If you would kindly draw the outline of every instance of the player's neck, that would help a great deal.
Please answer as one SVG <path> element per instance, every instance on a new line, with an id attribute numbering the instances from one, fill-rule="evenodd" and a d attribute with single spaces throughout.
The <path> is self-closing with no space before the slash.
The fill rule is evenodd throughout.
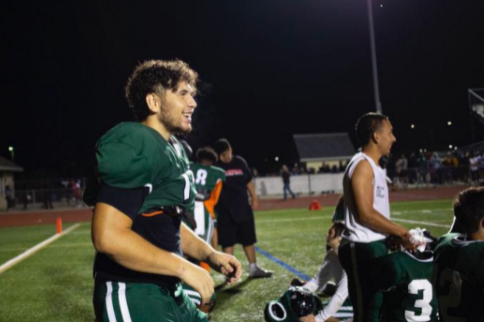
<path id="1" fill-rule="evenodd" d="M 362 148 L 362 152 L 372 159 L 377 166 L 379 165 L 379 161 L 382 156 L 381 154 L 376 147 L 370 144 Z"/>
<path id="2" fill-rule="evenodd" d="M 468 234 L 468 240 L 479 240 L 484 241 L 484 229 L 479 229 L 477 232 L 472 234 Z"/>
<path id="3" fill-rule="evenodd" d="M 174 133 L 170 133 L 161 122 L 159 122 L 155 115 L 150 115 L 143 121 L 141 123 L 153 129 L 159 133 L 166 141 L 169 141 L 169 139 L 172 135 Z"/>

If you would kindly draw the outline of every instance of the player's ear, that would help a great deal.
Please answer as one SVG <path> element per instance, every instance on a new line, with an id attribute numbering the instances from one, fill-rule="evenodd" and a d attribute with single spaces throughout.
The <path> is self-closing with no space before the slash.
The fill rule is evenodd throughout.
<path id="1" fill-rule="evenodd" d="M 147 106 L 152 113 L 155 113 L 159 111 L 161 106 L 161 98 L 157 95 L 153 93 L 148 93 L 145 98 Z"/>
<path id="2" fill-rule="evenodd" d="M 375 131 L 371 136 L 371 141 L 372 141 L 376 144 L 378 144 L 379 140 L 380 142 L 380 137 L 378 131 Z"/>

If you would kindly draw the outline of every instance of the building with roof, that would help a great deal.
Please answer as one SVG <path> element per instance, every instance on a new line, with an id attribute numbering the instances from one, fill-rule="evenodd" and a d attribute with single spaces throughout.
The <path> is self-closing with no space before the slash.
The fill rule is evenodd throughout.
<path id="1" fill-rule="evenodd" d="M 323 166 L 323 164 L 328 166 L 331 168 L 334 166 L 338 166 L 342 163 L 350 160 L 355 153 L 355 149 L 347 132 L 340 133 L 330 133 L 308 134 L 297 134 L 293 136 L 294 140 L 299 156 L 301 162 L 305 162 L 308 170 L 312 168 L 317 172 L 319 168 Z"/>

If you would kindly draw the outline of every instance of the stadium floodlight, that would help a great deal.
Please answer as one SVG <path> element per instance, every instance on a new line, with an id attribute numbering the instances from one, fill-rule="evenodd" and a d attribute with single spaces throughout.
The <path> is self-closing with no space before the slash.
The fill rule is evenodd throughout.
<path id="1" fill-rule="evenodd" d="M 452 124 L 451 120 L 450 122 L 449 120 L 447 123 L 448 126 L 451 126 Z"/>
<path id="2" fill-rule="evenodd" d="M 8 149 L 9 153 L 10 151 L 11 156 L 11 160 L 14 161 L 14 148 L 13 146 L 9 146 Z"/>
<path id="3" fill-rule="evenodd" d="M 275 158 L 276 163 L 278 160 L 279 162 L 279 157 L 277 155 Z"/>
<path id="4" fill-rule="evenodd" d="M 411 124 L 411 129 L 414 129 L 415 127 L 415 125 L 413 124 Z"/>
<path id="5" fill-rule="evenodd" d="M 452 149 L 454 147 L 451 145 L 449 145 L 449 149 Z"/>

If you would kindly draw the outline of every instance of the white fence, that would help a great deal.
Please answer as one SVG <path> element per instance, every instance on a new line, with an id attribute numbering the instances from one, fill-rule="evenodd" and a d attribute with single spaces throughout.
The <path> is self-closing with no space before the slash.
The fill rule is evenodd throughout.
<path id="1" fill-rule="evenodd" d="M 316 174 L 291 176 L 290 181 L 290 186 L 292 191 L 297 194 L 317 194 L 343 191 L 342 182 L 344 173 L 331 173 L 329 174 Z M 262 196 L 280 195 L 283 194 L 283 186 L 282 177 L 257 177 L 255 180 L 255 186 L 257 195 Z"/>

